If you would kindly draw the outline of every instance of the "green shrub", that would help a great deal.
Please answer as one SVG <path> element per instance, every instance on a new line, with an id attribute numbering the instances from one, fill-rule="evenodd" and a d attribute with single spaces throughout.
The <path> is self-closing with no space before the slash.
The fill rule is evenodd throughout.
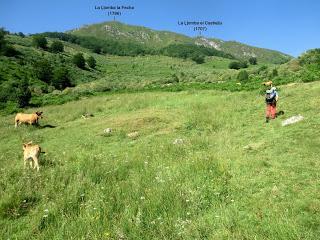
<path id="1" fill-rule="evenodd" d="M 96 61 L 94 57 L 90 56 L 87 60 L 88 65 L 89 67 L 94 69 L 96 66 Z"/>
<path id="2" fill-rule="evenodd" d="M 277 69 L 273 69 L 272 74 L 272 76 L 270 77 L 274 78 L 278 76 L 278 72 Z"/>
<path id="3" fill-rule="evenodd" d="M 249 63 L 252 65 L 257 65 L 257 58 L 253 57 L 250 57 L 249 59 Z"/>
<path id="4" fill-rule="evenodd" d="M 267 69 L 269 68 L 265 65 L 264 65 L 260 67 L 259 66 L 258 73 L 268 70 Z"/>
<path id="5" fill-rule="evenodd" d="M 26 37 L 25 36 L 25 34 L 21 32 L 19 32 L 18 35 L 19 36 L 22 38 Z"/>
<path id="6" fill-rule="evenodd" d="M 244 81 L 248 80 L 248 74 L 246 70 L 241 70 L 238 74 L 237 79 L 240 81 Z"/>
<path id="7" fill-rule="evenodd" d="M 68 69 L 65 67 L 59 67 L 55 69 L 53 73 L 53 77 L 52 84 L 56 89 L 61 90 L 66 89 L 64 88 L 73 86 L 69 73 Z"/>
<path id="8" fill-rule="evenodd" d="M 6 45 L 2 47 L 3 56 L 4 55 L 8 57 L 14 57 L 18 55 L 19 55 L 19 53 L 13 46 L 9 45 Z"/>
<path id="9" fill-rule="evenodd" d="M 17 101 L 19 107 L 22 108 L 26 106 L 28 106 L 29 102 L 31 98 L 31 92 L 29 88 L 28 81 L 24 78 L 19 81 L 18 86 L 16 91 L 16 95 Z"/>
<path id="10" fill-rule="evenodd" d="M 76 66 L 82 69 L 85 69 L 85 61 L 84 57 L 82 53 L 78 53 L 74 55 L 72 61 Z"/>
<path id="11" fill-rule="evenodd" d="M 51 44 L 50 51 L 54 53 L 59 53 L 64 51 L 64 46 L 62 42 L 60 41 L 55 41 Z"/>
<path id="12" fill-rule="evenodd" d="M 191 59 L 198 64 L 201 64 L 205 62 L 204 56 L 200 55 L 196 55 L 191 58 Z"/>
<path id="13" fill-rule="evenodd" d="M 37 61 L 33 64 L 33 66 L 34 72 L 37 78 L 40 80 L 49 84 L 51 83 L 53 73 L 53 69 L 49 61 L 45 59 L 41 59 Z"/>
<path id="14" fill-rule="evenodd" d="M 229 68 L 232 69 L 236 69 L 236 70 L 240 69 L 240 65 L 239 62 L 235 61 L 229 63 Z"/>
<path id="15" fill-rule="evenodd" d="M 38 35 L 34 35 L 33 38 L 33 45 L 38 48 L 40 48 L 44 50 L 48 49 L 47 48 L 47 44 L 48 44 L 47 40 L 44 36 Z"/>
<path id="16" fill-rule="evenodd" d="M 229 63 L 229 67 L 230 69 L 234 69 L 238 70 L 242 68 L 247 68 L 248 66 L 246 61 L 234 61 Z"/>

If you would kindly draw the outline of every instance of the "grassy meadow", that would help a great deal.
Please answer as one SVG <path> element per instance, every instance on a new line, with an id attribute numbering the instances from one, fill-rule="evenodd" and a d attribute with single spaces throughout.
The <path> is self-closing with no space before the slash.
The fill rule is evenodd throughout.
<path id="1" fill-rule="evenodd" d="M 178 92 L 149 92 L 108 94 L 40 108 L 44 113 L 44 119 L 40 120 L 40 127 L 24 126 L 14 129 L 14 115 L 0 116 L 0 239 L 277 239 L 318 239 L 320 234 L 319 126 L 320 122 L 319 105 L 320 82 L 280 86 L 279 110 L 285 110 L 285 115 L 267 124 L 264 121 L 264 98 L 258 91 L 246 92 L 234 92 L 207 90 L 190 90 Z M 40 172 L 23 168 L 22 143 L 32 141 L 41 146 L 46 153 L 40 156 Z M 305 117 L 303 121 L 283 128 L 280 122 L 286 118 L 300 113 Z M 135 139 L 130 139 L 126 134 L 137 130 L 140 135 Z M 82 120 L 81 114 L 92 113 L 94 117 Z M 103 133 L 106 128 L 113 128 L 111 136 Z M 176 139 L 183 139 L 176 144 L 172 144 Z"/>

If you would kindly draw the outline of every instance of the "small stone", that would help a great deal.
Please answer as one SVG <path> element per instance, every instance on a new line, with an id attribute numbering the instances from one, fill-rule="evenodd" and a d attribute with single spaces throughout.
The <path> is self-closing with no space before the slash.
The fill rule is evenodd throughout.
<path id="1" fill-rule="evenodd" d="M 178 145 L 180 145 L 184 143 L 183 139 L 175 139 L 173 143 L 173 144 Z"/>
<path id="2" fill-rule="evenodd" d="M 134 132 L 129 133 L 126 135 L 130 138 L 135 139 L 139 136 L 139 133 L 136 131 Z"/>
<path id="3" fill-rule="evenodd" d="M 105 128 L 103 132 L 106 134 L 111 134 L 112 133 L 112 129 L 110 128 L 106 128 L 106 130 Z"/>
<path id="4" fill-rule="evenodd" d="M 275 184 L 272 189 L 273 190 L 271 190 L 273 195 L 278 195 L 279 191 L 279 189 L 278 188 Z"/>

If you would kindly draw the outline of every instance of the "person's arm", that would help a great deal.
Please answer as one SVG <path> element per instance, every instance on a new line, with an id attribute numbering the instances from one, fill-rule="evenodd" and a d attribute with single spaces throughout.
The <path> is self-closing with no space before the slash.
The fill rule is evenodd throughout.
<path id="1" fill-rule="evenodd" d="M 278 101 L 279 97 L 278 93 L 276 91 L 275 94 L 276 92 L 275 100 Z"/>

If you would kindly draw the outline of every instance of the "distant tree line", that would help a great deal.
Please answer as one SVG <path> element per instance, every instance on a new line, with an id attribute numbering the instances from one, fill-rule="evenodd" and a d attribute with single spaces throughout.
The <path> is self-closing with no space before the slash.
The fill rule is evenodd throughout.
<path id="1" fill-rule="evenodd" d="M 217 56 L 231 59 L 235 59 L 232 55 L 212 48 L 190 44 L 172 44 L 163 48 L 159 49 L 152 49 L 142 44 L 134 43 L 126 41 L 117 40 L 111 39 L 100 39 L 93 37 L 82 36 L 78 36 L 66 33 L 58 32 L 46 32 L 38 35 L 43 37 L 56 38 L 60 40 L 65 41 L 72 43 L 77 44 L 85 48 L 89 49 L 93 52 L 99 54 L 108 54 L 122 56 L 133 56 L 150 54 L 151 55 L 164 55 L 168 56 L 181 58 L 185 59 L 188 58 L 193 60 L 197 63 L 203 63 L 206 56 Z"/>
<path id="2" fill-rule="evenodd" d="M 47 32 L 40 34 L 36 34 L 43 37 L 56 38 L 60 40 L 72 43 L 77 44 L 85 48 L 89 49 L 93 52 L 99 54 L 107 54 L 123 56 L 133 56 L 149 54 L 154 54 L 154 51 L 146 47 L 141 44 L 129 42 L 110 39 L 102 40 L 104 39 L 98 39 L 94 37 L 78 36 L 66 33 L 58 32 Z"/>
<path id="3" fill-rule="evenodd" d="M 182 58 L 185 59 L 189 58 L 196 62 L 200 64 L 204 62 L 204 57 L 209 56 L 215 56 L 227 58 L 231 59 L 235 59 L 234 58 L 231 54 L 228 54 L 222 51 L 217 50 L 213 48 L 203 47 L 205 46 L 199 46 L 191 44 L 172 44 L 170 45 L 165 47 L 161 49 L 160 50 L 160 54 L 172 57 Z"/>

